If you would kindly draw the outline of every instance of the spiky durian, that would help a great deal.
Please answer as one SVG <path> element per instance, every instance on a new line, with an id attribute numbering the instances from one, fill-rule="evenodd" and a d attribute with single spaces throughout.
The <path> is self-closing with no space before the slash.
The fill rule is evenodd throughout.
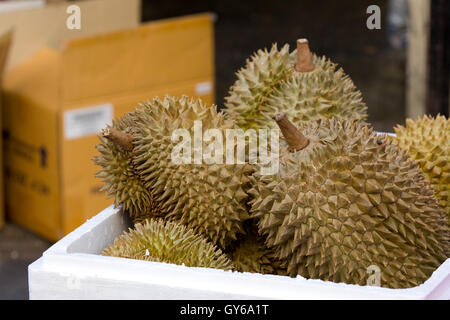
<path id="1" fill-rule="evenodd" d="M 286 269 L 281 261 L 275 257 L 275 253 L 272 248 L 267 247 L 264 242 L 264 238 L 257 234 L 257 231 L 251 231 L 247 235 L 243 236 L 234 250 L 230 254 L 231 260 L 237 271 L 246 272 L 268 274 L 286 275 Z"/>
<path id="2" fill-rule="evenodd" d="M 225 112 L 230 118 L 235 120 L 240 127 L 245 129 L 252 128 L 275 127 L 271 117 L 280 112 L 285 112 L 296 126 L 304 121 L 317 120 L 322 118 L 341 117 L 345 119 L 366 120 L 367 116 L 367 106 L 363 103 L 360 91 L 356 88 L 349 76 L 341 69 L 336 70 L 338 65 L 328 60 L 324 57 L 320 58 L 310 52 L 307 39 L 299 39 L 297 43 L 297 49 L 290 53 L 287 43 L 280 51 L 274 43 L 270 51 L 264 50 L 259 50 L 246 62 L 246 66 L 237 72 L 237 80 L 231 88 L 225 104 Z"/>
<path id="3" fill-rule="evenodd" d="M 127 139 L 127 135 L 121 135 L 120 132 L 126 133 L 131 131 L 133 122 L 128 113 L 120 119 L 104 130 L 102 135 L 99 137 L 101 142 L 96 147 L 100 154 L 94 157 L 94 164 L 101 166 L 100 171 L 95 175 L 105 181 L 101 191 L 106 191 L 109 197 L 113 197 L 115 206 L 122 204 L 124 211 L 133 219 L 144 216 L 151 216 L 151 213 L 155 211 L 154 205 L 149 192 L 145 188 L 133 165 L 132 161 L 131 148 L 126 148 L 126 142 L 119 143 L 113 139 Z"/>
<path id="4" fill-rule="evenodd" d="M 200 136 L 208 129 L 219 129 L 225 137 L 225 129 L 234 128 L 233 121 L 225 120 L 222 113 L 217 113 L 216 106 L 205 106 L 200 100 L 196 101 L 185 96 L 178 98 L 167 96 L 162 99 L 156 98 L 143 104 L 133 112 L 133 164 L 151 197 L 158 207 L 158 211 L 164 216 L 178 220 L 191 228 L 196 232 L 206 236 L 223 249 L 243 231 L 242 223 L 248 218 L 248 211 L 246 205 L 248 198 L 246 191 L 249 187 L 249 178 L 252 168 L 247 164 L 207 164 L 202 161 L 198 162 L 195 149 L 190 163 L 172 161 L 172 151 L 180 142 L 172 140 L 172 135 L 176 129 L 186 129 L 193 142 L 193 150 L 197 143 L 194 131 L 194 121 L 201 123 Z"/>
<path id="5" fill-rule="evenodd" d="M 103 250 L 102 255 L 169 263 L 191 267 L 204 267 L 231 270 L 233 266 L 229 259 L 221 250 L 201 236 L 196 234 L 190 229 L 174 221 L 165 221 L 161 219 L 148 219 L 143 222 L 135 224 L 135 229 L 130 229 L 115 240 L 113 244 Z"/>
<path id="6" fill-rule="evenodd" d="M 379 137 L 366 125 L 340 119 L 323 120 L 306 124 L 298 131 L 284 115 L 279 115 L 276 119 L 290 147 L 291 153 L 285 147 L 281 149 L 279 172 L 271 176 L 261 176 L 257 170 L 252 178 L 254 186 L 250 192 L 253 196 L 251 212 L 259 219 L 258 225 L 260 233 L 267 237 L 266 244 L 275 249 L 277 256 L 287 264 L 288 274 L 351 284 L 366 285 L 368 266 L 375 265 L 381 269 L 381 286 L 395 288 L 404 288 L 422 284 L 446 258 L 448 228 L 445 224 L 445 213 L 441 207 L 429 182 L 415 162 L 410 160 L 405 152 L 387 140 L 379 145 Z"/>
<path id="7" fill-rule="evenodd" d="M 432 184 L 435 188 L 438 196 L 442 205 L 446 210 L 448 218 L 450 219 L 450 120 L 443 116 L 439 115 L 435 117 L 425 115 L 422 118 L 418 117 L 417 120 L 407 119 L 405 127 L 399 125 L 394 128 L 396 135 L 394 139 L 398 144 L 400 148 L 405 149 L 412 158 L 419 162 L 421 168 L 430 179 Z"/>

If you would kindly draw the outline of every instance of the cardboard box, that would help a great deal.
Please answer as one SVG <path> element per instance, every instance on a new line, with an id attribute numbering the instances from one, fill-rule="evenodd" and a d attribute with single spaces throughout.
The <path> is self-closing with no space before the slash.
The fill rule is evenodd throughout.
<path id="1" fill-rule="evenodd" d="M 43 256 L 28 267 L 29 287 L 30 299 L 340 299 L 450 299 L 450 258 L 445 261 L 431 276 L 426 282 L 419 286 L 405 289 L 394 289 L 371 286 L 363 286 L 308 279 L 298 276 L 294 278 L 284 276 L 234 272 L 207 268 L 186 267 L 172 264 L 104 256 L 99 255 L 114 239 L 130 226 L 120 210 L 109 207 L 48 249 Z"/>
<path id="2" fill-rule="evenodd" d="M 97 134 L 107 123 L 133 109 L 140 103 L 155 96 L 169 94 L 177 96 L 184 94 L 195 97 L 201 97 L 205 103 L 213 103 L 214 72 L 213 63 L 213 17 L 209 13 L 152 22 L 134 28 L 71 40 L 59 50 L 47 47 L 10 70 L 5 76 L 5 152 L 7 192 L 6 196 L 7 212 L 13 221 L 51 240 L 59 239 L 112 202 L 100 189 L 103 183 L 93 176 L 100 169 L 94 166 L 92 159 L 97 153 L 94 147 L 99 142 Z"/>
<path id="3" fill-rule="evenodd" d="M 43 7 L 40 2 L 12 2 L 0 3 L 0 34 L 12 28 L 14 29 L 14 42 L 11 47 L 11 53 L 7 62 L 6 70 L 9 70 L 35 55 L 44 47 L 49 47 L 59 51 L 63 42 L 71 39 L 124 29 L 138 26 L 141 18 L 141 0 L 99 0 L 65 1 L 61 0 L 56 3 L 51 3 Z M 65 25 L 70 16 L 66 9 L 71 5 L 77 5 L 80 9 L 81 24 L 79 29 L 70 29 Z M 25 9 L 31 5 L 32 9 Z"/>
<path id="4" fill-rule="evenodd" d="M 2 85 L 3 73 L 7 58 L 12 37 L 13 31 L 9 31 L 3 34 L 0 34 L 0 133 L 2 130 L 2 117 L 1 110 L 3 110 L 2 103 L 3 99 L 2 92 Z M 4 208 L 3 178 L 3 170 L 0 170 L 0 228 L 3 227 L 5 221 Z M 3 146 L 1 138 L 0 141 L 0 168 L 3 169 Z"/>

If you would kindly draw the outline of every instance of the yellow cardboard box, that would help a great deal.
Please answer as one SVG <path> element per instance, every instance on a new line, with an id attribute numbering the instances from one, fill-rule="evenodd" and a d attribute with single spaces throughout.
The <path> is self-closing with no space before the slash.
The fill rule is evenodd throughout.
<path id="1" fill-rule="evenodd" d="M 185 94 L 200 98 L 207 103 L 213 103 L 214 72 L 213 53 L 213 19 L 208 13 L 147 23 L 135 28 L 72 40 L 60 50 L 45 48 L 6 74 L 4 86 L 5 90 L 4 122 L 5 128 L 6 206 L 10 219 L 51 240 L 57 240 L 113 202 L 100 190 L 102 181 L 94 177 L 99 168 L 94 166 L 92 159 L 97 152 L 94 148 L 98 141 L 97 133 L 111 120 L 133 109 L 139 103 L 156 96 Z"/>
<path id="2" fill-rule="evenodd" d="M 73 1 L 57 0 L 59 1 L 46 1 L 50 5 L 45 5 L 44 1 L 28 2 L 0 2 L 0 34 L 6 34 L 14 29 L 14 41 L 1 42 L 4 44 L 8 43 L 9 49 L 8 60 L 4 54 L 6 47 L 1 44 L 0 56 L 4 58 L 1 68 L 4 72 L 12 69 L 33 56 L 45 47 L 59 49 L 64 41 L 75 38 L 139 26 L 141 0 L 99 0 Z M 80 10 L 81 29 L 70 29 L 66 27 L 66 23 L 70 16 L 69 5 L 77 5 Z M 0 227 L 4 221 L 3 198 L 3 171 L 2 160 L 0 156 Z M 4 149 L 0 147 L 0 153 Z"/>
<path id="3" fill-rule="evenodd" d="M 12 37 L 12 30 L 4 34 L 0 35 L 0 110 L 2 110 L 2 102 L 3 98 L 1 93 L 3 73 L 6 62 L 9 49 Z M 4 210 L 3 187 L 3 170 L 0 170 L 0 228 L 3 227 L 5 221 L 4 216 Z M 2 168 L 3 157 L 2 152 L 3 147 L 1 138 L 0 141 L 0 168 Z M 1 115 L 0 111 L 0 131 L 1 133 L 2 126 Z"/>

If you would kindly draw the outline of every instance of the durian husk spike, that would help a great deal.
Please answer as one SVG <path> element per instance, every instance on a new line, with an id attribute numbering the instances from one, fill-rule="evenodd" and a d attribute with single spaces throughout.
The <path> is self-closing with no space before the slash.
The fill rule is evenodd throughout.
<path id="1" fill-rule="evenodd" d="M 106 128 L 102 130 L 102 136 L 106 138 L 126 151 L 132 151 L 133 147 L 133 138 L 131 134 L 123 132 L 113 127 L 109 126 L 106 127 Z"/>
<path id="2" fill-rule="evenodd" d="M 314 70 L 315 69 L 315 65 L 313 63 L 312 58 L 312 54 L 309 47 L 309 43 L 307 39 L 298 39 L 297 42 L 297 59 L 295 67 L 296 72 L 310 72 Z"/>
<path id="3" fill-rule="evenodd" d="M 168 263 L 193 267 L 213 268 L 217 269 L 232 270 L 234 267 L 230 259 L 215 245 L 202 236 L 197 234 L 191 229 L 178 222 L 159 219 L 147 219 L 139 223 L 135 224 L 134 229 L 130 229 L 115 239 L 113 244 L 109 246 L 102 251 L 102 255 L 109 256 L 148 261 Z"/>
<path id="4" fill-rule="evenodd" d="M 309 140 L 289 121 L 284 113 L 281 113 L 274 116 L 273 118 L 277 123 L 284 137 L 290 148 L 290 152 L 294 152 L 299 151 L 303 149 L 308 146 Z"/>

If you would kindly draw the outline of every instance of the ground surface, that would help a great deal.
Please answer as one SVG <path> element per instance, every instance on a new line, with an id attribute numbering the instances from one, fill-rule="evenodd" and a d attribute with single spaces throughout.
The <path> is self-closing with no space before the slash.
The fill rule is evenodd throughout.
<path id="1" fill-rule="evenodd" d="M 325 55 L 342 66 L 362 92 L 365 101 L 369 108 L 369 120 L 378 131 L 391 131 L 395 124 L 404 122 L 404 99 L 405 59 L 404 52 L 391 49 L 386 41 L 386 25 L 387 1 L 359 0 L 324 1 L 312 0 L 295 1 L 290 0 L 247 2 L 235 0 L 215 2 L 209 1 L 190 1 L 176 0 L 162 3 L 144 0 L 143 13 L 144 21 L 208 11 L 217 13 L 217 20 L 215 24 L 216 103 L 222 106 L 229 87 L 235 80 L 234 72 L 243 66 L 246 58 L 259 48 L 270 47 L 273 42 L 280 44 L 288 43 L 293 47 L 296 39 L 305 37 L 309 39 L 312 50 L 321 55 Z M 51 244 L 12 224 L 7 224 L 0 232 L 0 299 L 28 299 L 27 266 L 39 257 Z M 373 3 L 379 5 L 382 13 L 382 29 L 373 31 L 366 29 L 366 8 Z"/>
<path id="2" fill-rule="evenodd" d="M 0 230 L 0 300 L 5 299 L 28 299 L 28 287 L 27 266 L 41 256 L 43 252 L 51 245 L 51 243 L 36 236 L 22 228 L 10 223 L 8 223 L 4 228 Z"/>

